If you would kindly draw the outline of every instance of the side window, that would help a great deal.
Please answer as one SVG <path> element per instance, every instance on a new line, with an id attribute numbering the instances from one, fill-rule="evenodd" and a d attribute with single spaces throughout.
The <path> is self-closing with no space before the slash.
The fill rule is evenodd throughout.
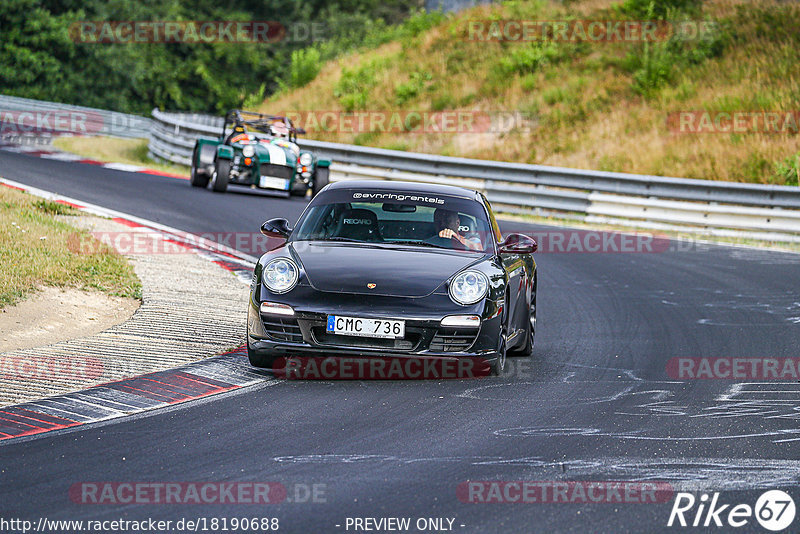
<path id="1" fill-rule="evenodd" d="M 502 242 L 502 236 L 497 222 L 490 204 L 489 202 L 483 194 L 480 194 L 486 206 L 488 212 L 493 233 L 498 244 Z"/>

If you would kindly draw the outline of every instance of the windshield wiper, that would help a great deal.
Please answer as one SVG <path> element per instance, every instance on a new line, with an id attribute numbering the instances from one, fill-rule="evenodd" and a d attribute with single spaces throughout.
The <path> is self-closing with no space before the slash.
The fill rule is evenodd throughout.
<path id="1" fill-rule="evenodd" d="M 436 248 L 451 250 L 455 250 L 452 248 L 423 241 L 409 240 L 398 240 L 396 241 L 386 241 L 385 244 L 396 245 L 394 244 L 405 245 L 411 245 Z"/>
<path id="2" fill-rule="evenodd" d="M 371 242 L 363 241 L 361 240 L 343 237 L 338 237 L 334 236 L 334 237 L 323 238 L 319 238 L 299 239 L 296 241 L 308 241 L 331 242 L 347 242 L 367 244 L 374 244 Z"/>
<path id="3" fill-rule="evenodd" d="M 333 236 L 335 237 L 321 238 L 297 239 L 294 241 L 306 241 L 329 242 L 347 242 L 373 246 L 388 245 L 408 245 L 426 247 L 448 250 L 459 250 L 449 247 L 435 244 L 423 241 L 411 240 L 374 241 L 364 241 L 350 238 Z"/>

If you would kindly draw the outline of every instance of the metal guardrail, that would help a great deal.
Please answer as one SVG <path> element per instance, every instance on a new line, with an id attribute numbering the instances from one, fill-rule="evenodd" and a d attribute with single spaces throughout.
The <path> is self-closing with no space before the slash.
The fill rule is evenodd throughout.
<path id="1" fill-rule="evenodd" d="M 763 239 L 800 241 L 800 188 L 791 186 L 762 185 L 606 172 L 440 156 L 300 139 L 300 145 L 332 160 L 331 180 L 374 178 L 452 184 L 481 190 L 500 211 L 518 213 L 568 212 L 590 220 L 639 221 L 654 224 L 677 225 L 688 231 L 703 231 L 723 229 L 756 233 Z M 203 115 L 166 113 L 155 109 L 152 113 L 155 123 L 150 138 L 150 152 L 154 157 L 188 166 L 195 140 L 199 137 L 219 137 L 222 118 Z"/>
<path id="2" fill-rule="evenodd" d="M 219 138 L 224 119 L 220 117 L 198 114 L 181 114 L 167 113 L 154 109 L 152 113 L 154 119 L 150 135 L 149 152 L 151 156 L 161 160 L 183 165 L 190 166 L 192 151 L 197 138 Z"/>
<path id="3" fill-rule="evenodd" d="M 154 123 L 150 118 L 98 109 L 3 95 L 0 95 L 0 120 L 2 120 L 2 135 L 6 137 L 16 137 L 23 138 L 31 136 L 40 137 L 50 135 L 55 136 L 67 134 L 76 135 L 103 135 L 126 138 L 147 138 Z"/>

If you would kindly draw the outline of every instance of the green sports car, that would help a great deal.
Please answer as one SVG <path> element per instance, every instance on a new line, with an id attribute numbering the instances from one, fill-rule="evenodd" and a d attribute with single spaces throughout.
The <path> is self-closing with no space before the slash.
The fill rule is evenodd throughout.
<path id="1" fill-rule="evenodd" d="M 284 192 L 291 195 L 304 196 L 311 190 L 312 197 L 328 183 L 330 161 L 317 157 L 312 153 L 297 146 L 297 134 L 306 133 L 301 129 L 295 128 L 288 117 L 268 115 L 240 110 L 232 110 L 226 114 L 219 138 L 201 138 L 196 141 L 192 156 L 190 182 L 192 186 L 206 188 L 210 182 L 213 192 L 226 192 L 228 185 L 240 185 L 258 189 Z"/>

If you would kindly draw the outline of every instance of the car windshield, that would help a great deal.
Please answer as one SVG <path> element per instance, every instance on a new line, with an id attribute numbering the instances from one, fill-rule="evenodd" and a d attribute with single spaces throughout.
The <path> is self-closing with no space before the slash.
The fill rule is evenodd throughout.
<path id="1" fill-rule="evenodd" d="M 293 241 L 322 241 L 395 244 L 466 251 L 485 251 L 490 248 L 492 235 L 485 211 L 479 202 L 463 198 L 415 193 L 395 193 L 343 190 L 330 192 L 312 202 L 292 237 Z"/>

